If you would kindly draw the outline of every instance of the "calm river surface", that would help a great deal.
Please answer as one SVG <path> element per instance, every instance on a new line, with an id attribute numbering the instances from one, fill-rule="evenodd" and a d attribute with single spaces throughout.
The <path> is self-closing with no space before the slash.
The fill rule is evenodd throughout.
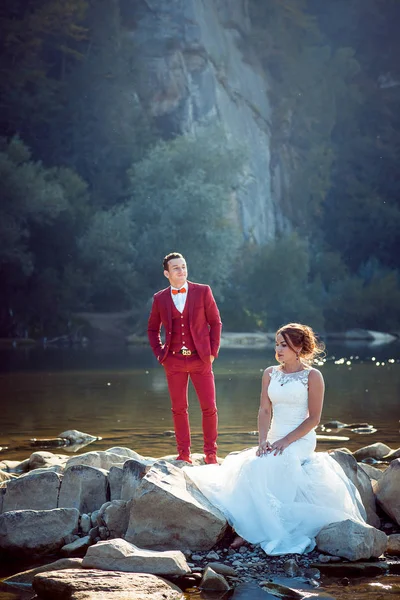
<path id="1" fill-rule="evenodd" d="M 144 455 L 158 457 L 175 452 L 174 438 L 164 433 L 173 429 L 168 394 L 163 369 L 156 361 L 147 347 L 90 347 L 84 348 L 41 348 L 0 350 L 0 448 L 0 460 L 22 460 L 39 448 L 31 448 L 31 438 L 52 438 L 68 429 L 76 429 L 103 438 L 80 451 L 101 450 L 116 446 L 126 446 Z M 349 441 L 319 442 L 318 451 L 345 446 L 352 450 L 380 440 L 393 448 L 399 448 L 400 342 L 380 346 L 327 344 L 327 360 L 321 368 L 327 386 L 322 422 L 336 420 L 346 423 L 370 423 L 377 431 L 369 434 L 358 434 L 346 429 L 322 433 L 349 437 Z M 220 357 L 214 364 L 219 414 L 219 456 L 224 457 L 228 452 L 257 444 L 255 431 L 262 371 L 270 364 L 275 364 L 273 347 L 264 351 L 222 349 Z M 195 395 L 190 389 L 190 417 L 193 436 L 192 452 L 202 452 L 201 415 Z M 266 596 L 259 590 L 244 586 L 233 595 L 234 600 L 254 600 Z M 0 599 L 15 600 L 29 596 L 0 585 Z M 369 591 L 357 594 L 353 587 L 353 598 L 378 598 Z M 202 598 L 198 594 L 189 596 L 193 600 Z M 330 588 L 331 593 L 338 599 L 335 588 Z M 66 452 L 64 448 L 56 449 L 52 452 Z"/>
<path id="2" fill-rule="evenodd" d="M 144 455 L 157 457 L 175 452 L 174 439 L 163 433 L 172 429 L 172 423 L 168 393 L 163 370 L 146 347 L 100 348 L 72 348 L 0 350 L 0 396 L 1 402 L 0 459 L 24 459 L 33 451 L 28 440 L 34 438 L 51 438 L 68 429 L 76 429 L 103 438 L 80 451 L 107 449 L 112 446 L 127 446 Z M 395 448 L 399 447 L 400 343 L 381 346 L 327 346 L 327 362 L 320 368 L 327 384 L 322 423 L 335 419 L 349 424 L 367 422 L 378 430 L 371 434 L 357 434 L 346 429 L 331 433 L 350 437 L 348 442 L 320 443 L 318 449 L 345 446 L 353 450 L 370 443 L 381 441 Z M 256 438 L 248 432 L 255 431 L 262 370 L 274 361 L 272 348 L 264 351 L 248 350 L 222 350 L 219 358 L 214 364 L 219 414 L 219 453 L 221 458 L 231 451 L 256 444 Z M 195 394 L 190 388 L 190 417 L 193 436 L 192 452 L 202 452 L 201 415 Z"/>

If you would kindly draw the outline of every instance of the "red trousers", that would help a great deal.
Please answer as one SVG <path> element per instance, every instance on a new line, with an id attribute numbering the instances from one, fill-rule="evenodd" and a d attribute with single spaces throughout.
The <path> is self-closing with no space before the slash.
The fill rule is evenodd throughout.
<path id="1" fill-rule="evenodd" d="M 163 364 L 166 374 L 171 402 L 178 455 L 189 455 L 191 442 L 188 412 L 188 389 L 189 375 L 195 389 L 202 412 L 202 423 L 204 447 L 204 454 L 217 453 L 217 435 L 218 419 L 216 401 L 214 376 L 211 363 L 204 363 L 197 354 L 189 357 L 170 353 Z"/>

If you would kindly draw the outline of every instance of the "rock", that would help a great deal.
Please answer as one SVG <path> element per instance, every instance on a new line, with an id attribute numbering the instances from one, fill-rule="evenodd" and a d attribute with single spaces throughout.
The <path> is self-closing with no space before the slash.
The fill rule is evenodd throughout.
<path id="1" fill-rule="evenodd" d="M 108 478 L 110 489 L 110 501 L 121 499 L 121 492 L 123 473 L 123 466 L 119 466 L 113 465 L 109 471 Z"/>
<path id="2" fill-rule="evenodd" d="M 351 577 L 355 576 L 358 577 L 373 577 L 385 574 L 389 572 L 389 564 L 385 561 L 374 561 L 364 562 L 360 561 L 358 562 L 346 562 L 322 564 L 321 562 L 315 562 L 311 563 L 311 567 L 316 568 L 329 577 L 342 577 L 346 576 Z"/>
<path id="3" fill-rule="evenodd" d="M 393 534 L 388 536 L 388 542 L 387 553 L 391 555 L 395 555 L 400 556 L 400 534 Z"/>
<path id="4" fill-rule="evenodd" d="M 227 523 L 222 513 L 211 504 L 207 500 L 191 482 L 186 480 L 184 473 L 178 468 L 164 461 L 158 461 L 139 483 L 134 499 L 129 502 L 130 517 L 125 539 L 140 547 L 162 550 L 167 549 L 185 549 L 201 551 L 210 550 L 223 536 L 227 527 Z"/>
<path id="5" fill-rule="evenodd" d="M 61 556 L 68 557 L 83 557 L 85 554 L 88 548 L 91 544 L 91 540 L 88 535 L 84 537 L 79 538 L 72 542 L 63 546 L 60 551 Z"/>
<path id="6" fill-rule="evenodd" d="M 29 459 L 26 459 L 22 461 L 5 460 L 0 463 L 1 470 L 14 474 L 20 474 L 29 471 Z"/>
<path id="7" fill-rule="evenodd" d="M 78 466 L 84 466 L 101 469 L 108 471 L 112 466 L 117 465 L 122 466 L 126 459 L 117 454 L 106 451 L 93 451 L 85 453 L 79 455 L 73 456 L 68 460 L 65 466 L 65 469 Z"/>
<path id="8" fill-rule="evenodd" d="M 230 566 L 223 563 L 217 562 L 210 562 L 205 566 L 209 567 L 215 572 L 224 576 L 237 577 L 237 572 Z"/>
<path id="9" fill-rule="evenodd" d="M 58 497 L 61 483 L 60 477 L 55 473 L 51 471 L 46 471 L 38 473 L 34 471 L 8 482 L 6 491 L 3 501 L 3 512 L 19 510 L 47 510 L 57 508 Z"/>
<path id="10" fill-rule="evenodd" d="M 371 465 L 364 463 L 358 463 L 358 467 L 360 468 L 367 474 L 371 481 L 375 481 L 379 480 L 382 476 L 384 472 L 377 468 Z"/>
<path id="11" fill-rule="evenodd" d="M 231 588 L 223 576 L 223 575 L 216 573 L 212 568 L 208 567 L 205 570 L 201 581 L 199 587 L 201 590 L 216 591 L 227 591 Z"/>
<path id="12" fill-rule="evenodd" d="M 372 526 L 378 528 L 380 525 L 380 520 L 376 512 L 376 503 L 374 494 L 369 476 L 366 473 L 358 464 L 355 458 L 349 453 L 338 450 L 330 452 L 330 456 L 336 460 L 342 468 L 346 475 L 359 491 L 363 505 L 366 511 L 367 523 Z"/>
<path id="13" fill-rule="evenodd" d="M 51 510 L 22 510 L 7 512 L 0 515 L 0 550 L 14 554 L 27 553 L 32 556 L 51 553 L 60 549 L 64 544 L 64 537 L 77 531 L 79 515 L 79 511 L 73 508 L 59 508 Z"/>
<path id="14" fill-rule="evenodd" d="M 297 563 L 295 559 L 292 558 L 285 561 L 283 568 L 286 574 L 290 577 L 298 577 L 302 576 L 302 570 Z"/>
<path id="15" fill-rule="evenodd" d="M 286 586 L 273 582 L 262 582 L 261 588 L 270 594 L 274 597 L 278 597 L 287 600 L 301 600 L 304 598 L 304 594 L 301 592 Z"/>
<path id="16" fill-rule="evenodd" d="M 99 524 L 97 518 L 99 514 L 100 510 L 101 509 L 97 509 L 91 513 L 90 518 L 92 527 L 96 527 Z"/>
<path id="17" fill-rule="evenodd" d="M 220 557 L 219 556 L 217 552 L 213 551 L 210 551 L 206 556 L 207 559 L 215 560 L 219 560 Z"/>
<path id="18" fill-rule="evenodd" d="M 393 460 L 385 471 L 383 475 L 374 485 L 374 489 L 378 503 L 387 514 L 400 526 L 400 459 L 397 458 Z"/>
<path id="19" fill-rule="evenodd" d="M 69 569 L 76 569 L 81 567 L 82 559 L 80 558 L 64 558 L 51 563 L 28 570 L 11 576 L 3 580 L 3 582 L 12 585 L 31 585 L 34 577 L 36 574 L 51 571 Z"/>
<path id="20" fill-rule="evenodd" d="M 82 533 L 87 534 L 91 528 L 91 521 L 90 516 L 85 513 L 81 515 L 80 520 L 80 528 L 82 532 Z"/>
<path id="21" fill-rule="evenodd" d="M 41 600 L 61 600 L 67 598 L 71 600 L 177 600 L 184 600 L 184 596 L 178 587 L 154 575 L 141 573 L 127 573 L 112 571 L 103 572 L 98 570 L 80 569 L 72 569 L 61 571 L 54 571 L 36 575 L 33 580 L 33 588 Z"/>
<path id="22" fill-rule="evenodd" d="M 16 477 L 16 475 L 9 473 L 5 471 L 0 470 L 0 483 L 6 482 Z"/>
<path id="23" fill-rule="evenodd" d="M 127 530 L 129 521 L 129 512 L 127 503 L 121 500 L 115 500 L 102 506 L 99 512 L 98 518 L 106 527 L 110 538 L 123 538 Z"/>
<path id="24" fill-rule="evenodd" d="M 124 464 L 121 485 L 121 494 L 120 496 L 121 500 L 128 501 L 134 497 L 138 486 L 141 480 L 149 469 L 150 468 L 144 460 L 142 461 L 134 459 L 129 459 Z"/>
<path id="25" fill-rule="evenodd" d="M 386 455 L 381 459 L 384 461 L 391 461 L 397 458 L 400 458 L 400 448 L 397 449 L 392 451 Z"/>
<path id="26" fill-rule="evenodd" d="M 82 513 L 86 513 L 91 512 L 97 509 L 109 499 L 109 490 L 106 470 L 83 465 L 76 465 L 70 467 L 65 470 L 60 490 L 58 506 L 67 508 L 71 507 L 76 508 Z"/>
<path id="27" fill-rule="evenodd" d="M 63 469 L 65 465 L 69 458 L 68 456 L 60 454 L 54 454 L 50 452 L 44 451 L 38 451 L 32 453 L 29 458 L 28 461 L 29 470 L 31 471 L 38 468 L 60 467 Z"/>
<path id="28" fill-rule="evenodd" d="M 101 438 L 76 430 L 68 430 L 59 434 L 58 437 L 66 441 L 70 445 L 87 445 L 97 440 L 100 440 Z"/>
<path id="29" fill-rule="evenodd" d="M 89 548 L 83 560 L 83 567 L 114 571 L 134 572 L 138 573 L 143 572 L 162 575 L 184 575 L 190 573 L 191 571 L 182 552 L 178 551 L 167 551 L 161 552 L 142 549 L 122 539 L 116 539 L 100 542 Z"/>
<path id="30" fill-rule="evenodd" d="M 386 550 L 388 541 L 385 533 L 366 524 L 365 525 L 350 520 L 346 520 L 336 523 L 332 523 L 324 527 L 318 534 L 316 538 L 317 547 L 321 551 L 353 561 L 378 557 Z"/>
<path id="31" fill-rule="evenodd" d="M 360 461 L 367 458 L 373 458 L 377 460 L 380 460 L 392 450 L 390 447 L 380 442 L 378 442 L 373 444 L 359 449 L 352 453 L 354 457 L 355 457 L 357 461 Z"/>

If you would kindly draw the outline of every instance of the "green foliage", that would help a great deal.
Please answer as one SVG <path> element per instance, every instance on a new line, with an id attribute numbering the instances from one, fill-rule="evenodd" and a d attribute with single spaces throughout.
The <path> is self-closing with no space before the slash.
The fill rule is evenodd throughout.
<path id="1" fill-rule="evenodd" d="M 142 161 L 135 164 L 130 171 L 132 198 L 128 204 L 135 231 L 135 246 L 138 256 L 137 270 L 149 293 L 160 287 L 163 282 L 160 264 L 167 251 L 178 251 L 184 253 L 194 280 L 213 284 L 217 293 L 221 292 L 222 286 L 229 274 L 240 239 L 234 207 L 234 190 L 238 185 L 244 165 L 244 151 L 239 148 L 230 148 L 221 131 L 205 129 L 194 136 L 181 136 L 170 142 L 159 142 Z"/>

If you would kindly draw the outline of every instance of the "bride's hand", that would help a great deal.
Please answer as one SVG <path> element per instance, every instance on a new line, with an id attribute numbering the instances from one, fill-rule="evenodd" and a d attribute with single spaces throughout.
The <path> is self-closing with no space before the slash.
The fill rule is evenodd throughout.
<path id="1" fill-rule="evenodd" d="M 278 440 L 272 444 L 271 449 L 270 451 L 274 453 L 275 456 L 279 454 L 282 454 L 283 452 L 290 444 L 290 443 L 285 436 L 283 439 Z"/>
<path id="2" fill-rule="evenodd" d="M 256 452 L 256 455 L 260 457 L 270 452 L 271 452 L 272 448 L 270 443 L 267 441 L 259 444 L 259 446 Z"/>

